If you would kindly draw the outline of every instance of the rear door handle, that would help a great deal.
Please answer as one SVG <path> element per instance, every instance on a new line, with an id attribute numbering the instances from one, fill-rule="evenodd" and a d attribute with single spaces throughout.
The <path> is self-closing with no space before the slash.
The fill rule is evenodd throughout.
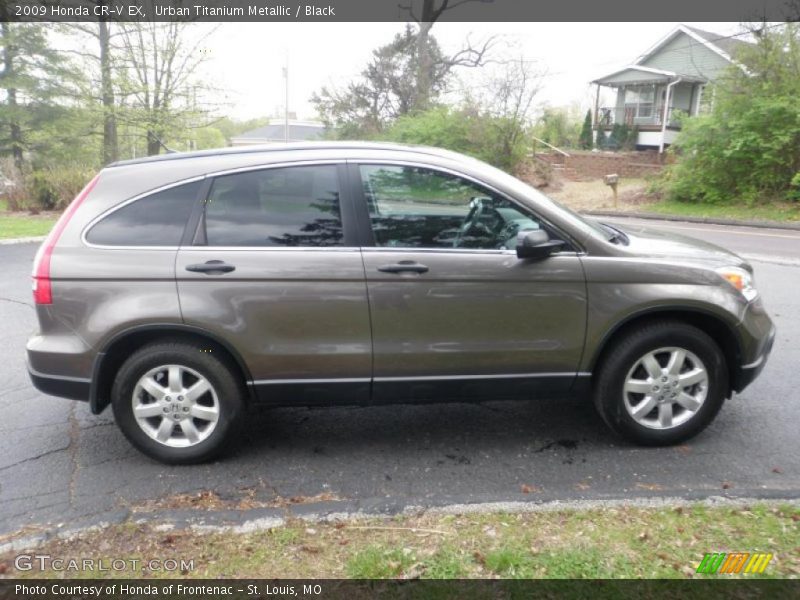
<path id="1" fill-rule="evenodd" d="M 220 260 L 211 260 L 204 263 L 194 264 L 188 265 L 185 267 L 187 271 L 212 274 L 213 273 L 227 273 L 235 270 L 235 266 L 226 263 Z"/>
<path id="2" fill-rule="evenodd" d="M 430 271 L 428 266 L 410 260 L 403 261 L 393 264 L 381 265 L 377 270 L 381 272 L 392 273 L 400 273 L 407 272 L 424 273 Z"/>

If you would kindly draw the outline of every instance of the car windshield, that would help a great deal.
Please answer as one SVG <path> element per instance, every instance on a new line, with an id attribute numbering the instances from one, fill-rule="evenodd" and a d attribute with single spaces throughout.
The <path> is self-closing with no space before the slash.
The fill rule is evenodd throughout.
<path id="1" fill-rule="evenodd" d="M 495 167 L 481 163 L 481 167 L 485 170 L 490 170 L 492 175 L 515 194 L 528 198 L 540 205 L 548 205 L 560 211 L 576 228 L 589 235 L 608 241 L 615 237 L 615 233 L 595 220 L 580 215 L 569 208 L 549 197 L 530 185 L 514 177 Z"/>

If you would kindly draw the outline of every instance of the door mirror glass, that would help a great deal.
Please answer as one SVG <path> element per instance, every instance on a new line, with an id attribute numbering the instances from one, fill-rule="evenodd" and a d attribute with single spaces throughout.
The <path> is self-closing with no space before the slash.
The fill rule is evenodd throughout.
<path id="1" fill-rule="evenodd" d="M 564 242 L 560 240 L 551 240 L 546 231 L 542 229 L 536 230 L 528 230 L 519 232 L 517 239 L 517 245 L 516 249 L 518 258 L 525 259 L 531 259 L 544 258 L 555 252 L 559 251 L 564 245 Z"/>

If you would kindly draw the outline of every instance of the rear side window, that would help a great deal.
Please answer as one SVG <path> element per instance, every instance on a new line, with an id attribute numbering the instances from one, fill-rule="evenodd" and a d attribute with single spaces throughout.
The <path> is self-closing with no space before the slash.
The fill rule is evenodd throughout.
<path id="1" fill-rule="evenodd" d="M 333 165 L 316 165 L 267 169 L 222 176 L 215 179 L 206 204 L 204 221 L 206 242 L 208 246 L 248 246 L 253 247 L 288 246 L 339 246 L 344 243 L 340 210 L 337 168 Z"/>
<path id="2" fill-rule="evenodd" d="M 193 205 L 203 181 L 197 181 L 164 190 L 139 199 L 113 212 L 92 227 L 87 234 L 86 238 L 89 243 L 101 245 L 116 246 L 179 246 L 185 226 L 192 210 Z"/>

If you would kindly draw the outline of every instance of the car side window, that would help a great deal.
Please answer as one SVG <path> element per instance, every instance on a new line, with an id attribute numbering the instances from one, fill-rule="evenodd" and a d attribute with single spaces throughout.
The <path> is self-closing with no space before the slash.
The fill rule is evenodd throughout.
<path id="1" fill-rule="evenodd" d="M 266 169 L 221 176 L 215 179 L 206 202 L 204 220 L 206 244 L 210 246 L 252 246 L 259 247 L 282 246 L 343 246 L 343 232 L 340 211 L 338 175 L 336 165 L 316 165 Z"/>
<path id="2" fill-rule="evenodd" d="M 93 226 L 86 234 L 86 240 L 91 244 L 114 246 L 178 246 L 201 186 L 201 180 L 191 183 L 175 186 L 136 200 L 114 211 Z"/>
<path id="3" fill-rule="evenodd" d="M 540 223 L 508 200 L 470 181 L 451 174 L 424 167 L 365 164 L 359 167 L 376 246 L 406 248 L 443 248 L 510 249 L 515 247 L 517 235 L 520 231 L 540 229 Z"/>

